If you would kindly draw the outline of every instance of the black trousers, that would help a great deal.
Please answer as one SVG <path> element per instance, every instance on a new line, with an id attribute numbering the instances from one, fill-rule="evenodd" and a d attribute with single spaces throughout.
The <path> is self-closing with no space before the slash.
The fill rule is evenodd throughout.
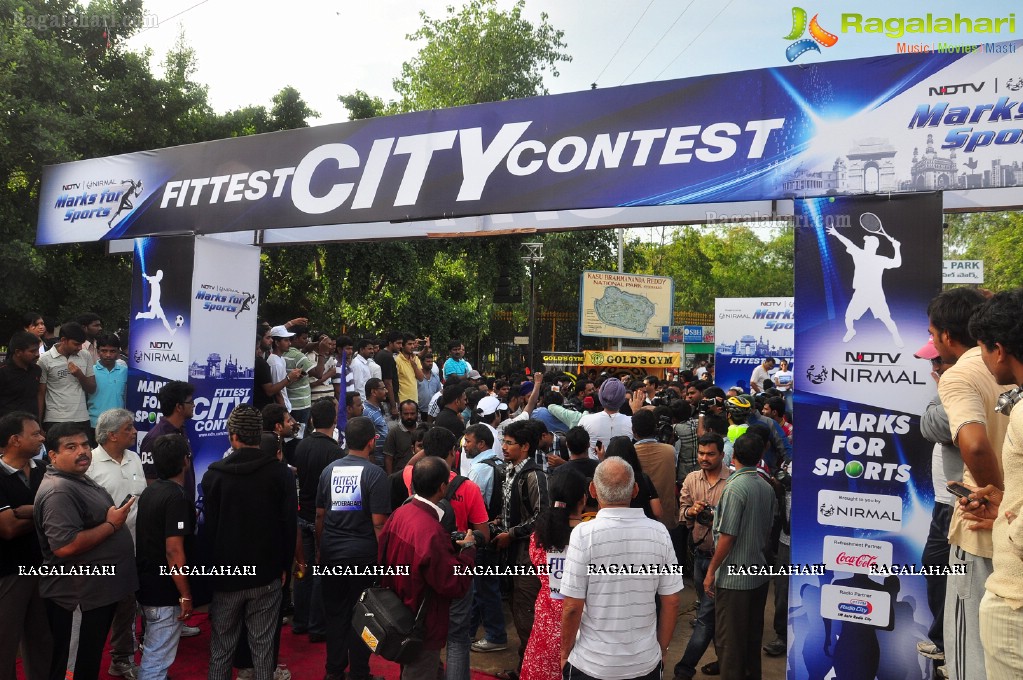
<path id="1" fill-rule="evenodd" d="M 78 646 L 74 673 L 76 680 L 97 680 L 99 673 L 103 648 L 110 630 L 117 602 L 105 606 L 82 612 Z M 50 680 L 63 680 L 66 674 L 72 633 L 73 611 L 67 610 L 50 600 L 45 600 L 46 611 L 53 643 L 53 655 L 48 676 Z"/>
<path id="2" fill-rule="evenodd" d="M 347 665 L 349 678 L 362 680 L 370 677 L 369 660 L 371 652 L 360 636 L 351 626 L 354 608 L 363 590 L 374 585 L 375 576 L 323 576 L 321 583 L 326 617 L 327 644 L 326 673 L 343 676 Z"/>

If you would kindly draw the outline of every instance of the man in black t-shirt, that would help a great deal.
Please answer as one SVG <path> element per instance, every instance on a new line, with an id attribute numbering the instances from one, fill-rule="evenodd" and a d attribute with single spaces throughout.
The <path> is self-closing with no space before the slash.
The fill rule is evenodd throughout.
<path id="1" fill-rule="evenodd" d="M 165 677 L 175 658 L 183 622 L 192 614 L 193 604 L 188 577 L 182 571 L 188 564 L 188 555 L 191 550 L 195 513 L 185 491 L 185 470 L 192 465 L 188 440 L 180 433 L 160 436 L 153 444 L 152 455 L 158 478 L 144 490 L 139 498 L 136 522 L 136 564 L 139 576 L 137 599 L 146 622 L 141 669 L 142 677 Z"/>
<path id="2" fill-rule="evenodd" d="M 465 431 L 465 425 L 461 415 L 467 404 L 466 393 L 466 385 L 461 383 L 447 385 L 441 393 L 440 402 L 441 409 L 434 421 L 433 425 L 445 428 L 452 432 L 460 439 Z"/>
<path id="3" fill-rule="evenodd" d="M 38 398 L 41 370 L 38 365 L 39 355 L 39 338 L 29 332 L 17 332 L 10 340 L 7 359 L 0 366 L 0 416 L 16 411 L 26 412 L 38 418 Z"/>
<path id="4" fill-rule="evenodd" d="M 345 677 L 345 667 L 349 667 L 349 678 L 369 679 L 369 650 L 351 625 L 354 607 L 363 590 L 375 583 L 375 576 L 358 572 L 377 564 L 378 537 L 390 511 L 390 486 L 385 472 L 368 460 L 374 448 L 376 432 L 373 422 L 367 417 L 357 417 L 347 423 L 345 431 L 349 454 L 324 470 L 319 481 L 316 502 L 317 565 L 313 573 L 323 573 L 322 586 L 327 623 L 326 680 L 338 680 Z"/>
<path id="5" fill-rule="evenodd" d="M 20 646 L 28 680 L 41 680 L 47 677 L 52 647 L 45 606 L 38 592 L 39 576 L 19 575 L 19 567 L 38 567 L 43 561 L 33 521 L 33 500 L 45 473 L 45 467 L 33 459 L 43 442 L 42 430 L 34 415 L 24 412 L 14 412 L 0 418 L 0 529 L 6 538 L 0 538 L 0 627 L 0 674 L 6 675 L 7 669 L 13 669 Z"/>
<path id="6" fill-rule="evenodd" d="M 312 403 L 308 427 L 313 428 L 296 448 L 294 459 L 299 487 L 298 527 L 302 540 L 304 563 L 298 563 L 298 572 L 304 575 L 294 581 L 294 595 L 295 613 L 291 631 L 296 634 L 309 633 L 310 642 L 323 642 L 326 638 L 326 626 L 322 595 L 322 578 L 314 575 L 308 565 L 315 561 L 316 547 L 315 527 L 317 491 L 320 477 L 324 469 L 342 457 L 343 453 L 339 445 L 332 437 L 336 422 L 336 403 L 330 397 L 319 399 Z"/>

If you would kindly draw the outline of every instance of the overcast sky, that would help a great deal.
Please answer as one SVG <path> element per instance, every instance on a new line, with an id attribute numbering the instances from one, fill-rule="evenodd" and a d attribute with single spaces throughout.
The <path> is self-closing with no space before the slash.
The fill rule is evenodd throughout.
<path id="1" fill-rule="evenodd" d="M 158 25 L 141 32 L 127 44 L 133 50 L 152 49 L 154 69 L 162 74 L 159 64 L 183 27 L 187 41 L 197 52 L 199 70 L 195 79 L 209 86 L 209 101 L 219 113 L 248 105 L 271 105 L 271 97 L 284 86 L 293 86 L 322 117 L 312 124 L 344 122 L 348 113 L 336 98 L 359 88 L 387 100 L 395 98 L 392 81 L 400 72 L 401 64 L 415 55 L 419 47 L 404 37 L 421 26 L 420 9 L 436 19 L 444 16 L 446 5 L 460 5 L 456 0 L 375 0 L 356 2 L 337 0 L 249 1 L 242 4 L 233 0 L 147 0 L 146 11 Z M 593 82 L 605 87 L 788 64 L 784 49 L 793 41 L 784 39 L 792 29 L 792 3 L 750 0 L 526 0 L 525 16 L 536 23 L 545 11 L 552 25 L 565 32 L 566 49 L 574 61 L 560 66 L 561 76 L 546 79 L 551 94 L 588 89 Z M 970 3 L 931 0 L 927 3 L 866 0 L 841 2 L 817 0 L 817 6 L 801 3 L 810 16 L 820 10 L 819 24 L 840 38 L 833 47 L 799 57 L 798 64 L 895 53 L 899 41 L 930 44 L 942 40 L 959 44 L 1023 38 L 1023 4 L 1013 33 L 1004 29 L 1000 34 L 916 34 L 898 38 L 841 31 L 842 13 L 859 12 L 863 17 L 898 18 L 951 16 L 1005 18 L 1018 6 L 1007 1 L 975 0 Z M 513 7 L 512 0 L 497 0 L 502 9 Z"/>

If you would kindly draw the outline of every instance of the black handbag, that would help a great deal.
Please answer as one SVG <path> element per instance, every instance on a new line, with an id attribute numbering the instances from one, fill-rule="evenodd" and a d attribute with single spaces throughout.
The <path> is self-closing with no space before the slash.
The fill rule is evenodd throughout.
<path id="1" fill-rule="evenodd" d="M 426 603 L 431 599 L 428 591 L 415 616 L 392 589 L 380 587 L 370 587 L 363 591 L 354 608 L 352 623 L 353 629 L 372 652 L 388 660 L 400 663 L 406 663 L 414 659 L 422 648 L 423 640 L 423 619 Z"/>

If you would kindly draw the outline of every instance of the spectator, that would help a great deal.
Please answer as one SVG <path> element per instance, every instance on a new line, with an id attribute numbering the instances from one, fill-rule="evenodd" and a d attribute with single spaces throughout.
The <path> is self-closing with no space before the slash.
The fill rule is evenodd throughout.
<path id="1" fill-rule="evenodd" d="M 151 453 L 153 444 L 157 438 L 169 434 L 180 434 L 187 437 L 184 427 L 186 422 L 194 416 L 194 387 L 187 382 L 179 381 L 170 381 L 160 388 L 158 395 L 162 416 L 159 422 L 148 432 L 139 445 L 139 453 L 147 480 L 156 480 L 158 475 Z M 186 482 L 185 489 L 190 502 L 194 505 L 195 499 L 195 481 L 194 472 L 189 466 L 186 470 Z"/>
<path id="2" fill-rule="evenodd" d="M 602 412 L 584 415 L 577 424 L 586 429 L 590 437 L 590 457 L 596 459 L 596 446 L 598 442 L 605 448 L 613 436 L 624 436 L 631 437 L 632 433 L 631 417 L 624 415 L 619 412 L 626 399 L 626 389 L 622 382 L 616 378 L 609 378 L 603 382 L 598 390 L 598 395 L 600 403 L 603 408 Z M 643 395 L 641 391 L 637 391 L 641 403 Z M 560 413 L 552 410 L 558 418 Z"/>
<path id="3" fill-rule="evenodd" d="M 390 419 L 398 419 L 399 377 L 395 354 L 400 353 L 402 348 L 402 333 L 395 331 L 389 331 L 384 338 L 385 346 L 376 353 L 375 360 L 381 371 L 381 378 L 387 390 L 385 397 L 384 412 Z"/>
<path id="4" fill-rule="evenodd" d="M 504 431 L 502 447 L 507 467 L 507 475 L 503 488 L 502 516 L 499 525 L 501 530 L 492 540 L 496 548 L 506 551 L 506 564 L 526 567 L 531 564 L 528 552 L 529 540 L 540 511 L 548 505 L 547 484 L 546 476 L 532 458 L 538 444 L 538 432 L 526 421 L 518 421 L 508 426 Z M 510 607 L 519 642 L 519 672 L 529 636 L 533 626 L 535 601 L 540 587 L 540 580 L 532 574 L 512 575 L 513 588 Z"/>
<path id="5" fill-rule="evenodd" d="M 400 420 L 393 426 L 389 428 L 383 446 L 386 474 L 402 470 L 407 464 L 413 455 L 413 437 L 418 425 L 418 405 L 416 401 L 410 400 L 400 402 L 399 409 Z"/>
<path id="6" fill-rule="evenodd" d="M 705 594 L 703 585 L 714 551 L 713 535 L 706 513 L 701 518 L 701 512 L 710 511 L 710 522 L 731 471 L 723 462 L 723 439 L 719 434 L 709 433 L 699 438 L 697 458 L 700 470 L 690 473 L 683 482 L 680 499 L 681 516 L 692 536 L 694 559 L 693 581 L 697 591 L 698 608 L 694 625 L 694 630 L 681 659 L 674 668 L 674 680 L 686 680 L 695 676 L 697 664 L 715 637 L 715 600 Z M 706 675 L 720 665 L 715 660 L 701 669 Z"/>
<path id="7" fill-rule="evenodd" d="M 472 370 L 470 364 L 464 359 L 465 349 L 461 340 L 453 339 L 448 344 L 448 359 L 444 362 L 443 369 L 443 379 L 446 383 L 453 376 L 461 377 L 465 376 Z"/>
<path id="8" fill-rule="evenodd" d="M 297 501 L 294 477 L 286 466 L 261 452 L 262 416 L 253 408 L 244 404 L 236 407 L 228 418 L 227 427 L 233 454 L 210 465 L 203 478 L 205 525 L 212 566 L 235 572 L 247 566 L 253 575 L 213 577 L 213 598 L 209 609 L 212 628 L 209 675 L 210 679 L 225 680 L 230 676 L 232 656 L 239 640 L 242 621 L 246 625 L 256 678 L 267 679 L 274 675 L 274 634 L 279 624 L 282 587 L 292 563 L 296 546 Z M 261 527 L 259 532 L 246 532 L 242 527 Z"/>
<path id="9" fill-rule="evenodd" d="M 409 576 L 384 575 L 381 585 L 393 589 L 411 611 L 418 612 L 421 605 L 425 607 L 424 643 L 416 658 L 402 666 L 401 680 L 420 680 L 437 677 L 440 652 L 448 633 L 449 608 L 451 600 L 463 597 L 472 585 L 472 575 L 458 573 L 457 568 L 473 567 L 475 554 L 475 539 L 472 533 L 454 544 L 439 520 L 445 513 L 438 504 L 446 494 L 451 471 L 443 460 L 435 456 L 426 456 L 415 464 L 412 473 L 412 485 L 417 490 L 411 501 L 398 508 L 388 520 L 379 538 L 379 564 L 386 566 L 409 566 Z"/>
<path id="10" fill-rule="evenodd" d="M 23 330 L 37 338 L 37 345 L 40 353 L 45 352 L 47 348 L 43 342 L 48 333 L 46 323 L 42 316 L 34 312 L 29 312 L 22 316 Z"/>
<path id="11" fill-rule="evenodd" d="M 316 500 L 320 478 L 324 470 L 342 457 L 341 448 L 333 438 L 337 418 L 336 403 L 332 398 L 322 398 L 313 402 L 310 413 L 309 429 L 296 448 L 294 459 L 299 488 L 298 526 L 303 549 L 301 554 L 308 564 L 299 564 L 297 572 L 303 575 L 294 581 L 295 612 L 291 632 L 299 635 L 308 633 L 310 642 L 324 642 L 327 638 L 326 620 L 322 594 L 322 578 L 307 566 L 315 563 L 316 549 Z"/>
<path id="12" fill-rule="evenodd" d="M 637 492 L 633 469 L 626 461 L 610 458 L 599 464 L 589 491 L 597 497 L 600 507 L 596 518 L 575 528 L 569 543 L 560 592 L 564 596 L 560 658 L 564 677 L 607 680 L 660 678 L 664 659 L 674 631 L 679 608 L 682 583 L 670 537 L 663 525 L 643 516 L 642 511 L 628 506 Z M 587 573 L 590 567 L 618 567 L 625 556 L 632 564 L 663 565 L 664 573 L 641 575 L 619 573 Z M 655 600 L 660 597 L 660 612 L 656 611 Z"/>
<path id="13" fill-rule="evenodd" d="M 385 465 L 384 446 L 388 432 L 386 408 L 386 398 L 387 388 L 380 378 L 371 378 L 366 384 L 366 395 L 363 403 L 364 415 L 372 421 L 375 427 L 377 436 L 372 461 L 383 469 Z"/>
<path id="14" fill-rule="evenodd" d="M 39 419 L 39 400 L 41 369 L 38 365 L 39 359 L 39 342 L 35 335 L 25 332 L 18 332 L 11 338 L 6 359 L 0 366 L 0 416 L 17 411 L 28 413 Z"/>
<path id="15" fill-rule="evenodd" d="M 439 375 L 435 374 L 433 370 L 435 366 L 434 361 L 434 356 L 431 352 L 427 351 L 421 353 L 419 357 L 422 364 L 423 379 L 417 381 L 417 391 L 418 407 L 423 421 L 426 422 L 428 419 L 429 404 L 434 395 L 441 391 L 442 386 Z"/>
<path id="16" fill-rule="evenodd" d="M 128 447 L 134 447 L 137 440 L 133 414 L 125 409 L 110 409 L 99 416 L 96 428 L 96 438 L 99 444 L 92 452 L 92 461 L 86 474 L 119 502 L 128 496 L 137 497 L 147 488 L 141 458 Z M 134 665 L 136 605 L 135 594 L 131 593 L 119 602 L 115 611 L 111 629 L 111 664 L 108 671 L 110 675 L 134 678 L 138 672 L 138 666 Z M 137 505 L 133 505 L 126 519 L 126 525 L 132 537 L 134 547 Z M 103 345 L 101 351 L 109 349 L 109 345 Z"/>
<path id="17" fill-rule="evenodd" d="M 271 370 L 271 381 L 274 387 L 284 381 L 284 387 L 278 392 L 285 408 L 290 412 L 293 408 L 288 393 L 288 388 L 302 378 L 302 369 L 296 366 L 289 369 L 284 356 L 291 348 L 292 340 L 296 334 L 288 330 L 287 325 L 274 326 L 270 331 L 272 351 L 266 358 Z"/>
<path id="18" fill-rule="evenodd" d="M 43 561 L 33 521 L 33 502 L 45 474 L 45 468 L 34 459 L 44 441 L 42 430 L 35 416 L 27 412 L 16 411 L 0 417 L 0 529 L 0 615 L 0 674 L 10 679 L 19 652 L 25 668 L 25 675 L 28 680 L 46 680 L 53 648 L 44 603 L 39 594 L 39 575 L 19 574 L 20 568 L 37 568 Z"/>
<path id="19" fill-rule="evenodd" d="M 361 395 L 366 393 L 365 388 L 367 381 L 374 376 L 370 365 L 373 361 L 374 345 L 369 339 L 361 339 L 356 346 L 356 353 L 352 360 L 352 371 L 354 378 L 354 390 Z"/>
<path id="20" fill-rule="evenodd" d="M 549 487 L 551 505 L 542 510 L 530 541 L 530 558 L 534 566 L 548 572 L 540 571 L 541 588 L 537 599 L 534 626 L 528 642 L 521 676 L 522 680 L 556 680 L 562 676 L 559 662 L 561 645 L 561 628 L 563 597 L 559 589 L 571 530 L 582 521 L 582 512 L 585 506 L 588 481 L 574 470 L 551 477 Z"/>
<path id="21" fill-rule="evenodd" d="M 461 413 L 466 407 L 467 403 L 466 394 L 466 385 L 461 383 L 447 384 L 440 396 L 440 412 L 434 420 L 434 425 L 446 428 L 460 438 L 464 434 L 465 426 Z"/>
<path id="22" fill-rule="evenodd" d="M 740 680 L 761 675 L 761 651 L 765 608 L 770 578 L 767 574 L 732 574 L 729 568 L 742 567 L 745 572 L 759 566 L 765 573 L 770 563 L 765 554 L 776 509 L 775 491 L 756 469 L 766 445 L 760 437 L 748 433 L 740 436 L 734 443 L 733 458 L 738 468 L 727 480 L 714 516 L 715 551 L 707 570 L 703 585 L 707 596 L 715 599 L 715 634 L 717 638 L 722 680 Z"/>
<path id="23" fill-rule="evenodd" d="M 649 477 L 643 470 L 630 436 L 616 436 L 611 439 L 603 458 L 612 457 L 622 457 L 632 466 L 638 489 L 638 493 L 633 499 L 630 507 L 642 508 L 647 517 L 660 521 L 662 513 L 662 507 L 655 487 Z"/>
<path id="24" fill-rule="evenodd" d="M 82 345 L 81 351 L 83 355 L 87 355 L 90 363 L 94 365 L 100 359 L 97 350 L 97 339 L 101 336 L 103 328 L 101 318 L 98 314 L 91 312 L 87 312 L 80 315 L 75 319 L 76 323 L 82 327 L 86 335 L 86 339 Z"/>
<path id="25" fill-rule="evenodd" d="M 670 533 L 677 526 L 679 517 L 676 492 L 675 448 L 670 444 L 658 442 L 656 438 L 658 419 L 654 412 L 648 409 L 642 409 L 632 416 L 633 433 L 636 440 L 635 451 L 643 469 L 653 484 L 661 507 L 660 519 Z"/>
<path id="26" fill-rule="evenodd" d="M 317 563 L 326 570 L 366 568 L 376 564 L 379 538 L 390 509 L 389 485 L 385 472 L 369 461 L 377 435 L 373 423 L 366 417 L 356 417 L 346 424 L 347 456 L 326 467 L 320 475 L 316 498 Z M 369 679 L 369 650 L 351 626 L 354 607 L 363 590 L 373 585 L 375 579 L 373 575 L 353 574 L 331 575 L 324 571 L 322 583 L 327 635 L 326 680 L 342 680 L 347 666 L 352 679 L 363 680 Z"/>
<path id="27" fill-rule="evenodd" d="M 94 365 L 96 388 L 94 392 L 88 395 L 87 402 L 91 427 L 96 428 L 97 421 L 102 413 L 111 409 L 124 409 L 126 405 L 126 394 L 128 370 L 125 362 L 120 359 L 121 344 L 119 338 L 113 334 L 105 334 L 96 338 L 96 349 L 99 359 Z"/>
<path id="28" fill-rule="evenodd" d="M 93 459 L 85 422 L 56 423 L 47 431 L 47 445 L 51 462 L 35 498 L 34 518 L 45 567 L 69 570 L 74 568 L 81 576 L 47 575 L 40 579 L 40 595 L 45 600 L 53 647 L 49 675 L 50 679 L 63 677 L 68 664 L 74 610 L 78 607 L 82 612 L 74 676 L 80 680 L 97 680 L 102 651 L 118 603 L 137 590 L 138 585 L 131 534 L 124 525 L 135 498 L 117 507 L 108 492 L 85 475 Z M 116 577 L 92 577 L 85 575 L 106 568 L 112 569 Z"/>
<path id="29" fill-rule="evenodd" d="M 89 361 L 89 355 L 80 353 L 86 338 L 85 332 L 79 324 L 71 322 L 61 326 L 60 340 L 38 360 L 41 371 L 38 399 L 38 411 L 42 417 L 44 430 L 49 431 L 57 422 L 67 422 L 83 424 L 89 433 L 89 415 L 85 396 L 97 390 L 94 372 L 95 361 Z"/>
<path id="30" fill-rule="evenodd" d="M 152 454 L 158 478 L 143 491 L 137 502 L 136 536 L 137 540 L 136 559 L 139 581 L 138 602 L 141 607 L 146 627 L 139 680 L 163 680 L 175 659 L 183 622 L 191 616 L 194 604 L 188 577 L 184 572 L 194 551 L 192 541 L 194 531 L 195 513 L 188 501 L 185 491 L 185 469 L 191 466 L 191 453 L 187 439 L 180 435 L 173 434 L 160 437 L 154 442 Z"/>

